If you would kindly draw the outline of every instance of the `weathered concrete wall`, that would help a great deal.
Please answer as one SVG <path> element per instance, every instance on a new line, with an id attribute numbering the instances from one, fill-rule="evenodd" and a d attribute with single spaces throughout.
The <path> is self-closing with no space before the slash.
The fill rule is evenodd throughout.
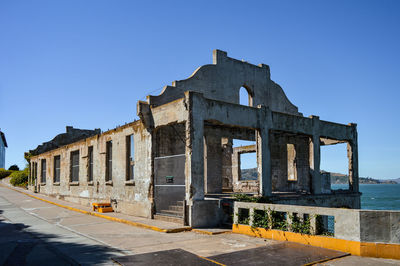
<path id="1" fill-rule="evenodd" d="M 205 193 L 222 193 L 222 145 L 221 140 L 222 140 L 221 136 L 212 134 L 209 131 L 205 130 L 204 155 L 204 165 L 205 169 L 204 171 L 205 189 Z"/>
<path id="2" fill-rule="evenodd" d="M 223 219 L 223 212 L 221 204 L 221 200 L 213 199 L 205 199 L 207 200 L 193 201 L 190 211 L 192 215 L 191 220 L 191 226 L 195 228 L 204 228 L 216 227 L 220 226 Z"/>
<path id="3" fill-rule="evenodd" d="M 286 205 L 280 204 L 267 204 L 240 202 L 235 202 L 234 207 L 234 223 L 238 223 L 238 217 L 239 209 L 250 209 L 250 215 L 256 210 L 272 210 L 291 214 L 295 213 L 308 214 L 312 217 L 316 215 L 333 216 L 334 218 L 334 237 L 342 239 L 357 241 L 368 242 L 400 243 L 400 211 L 393 211 L 359 210 L 355 210 L 339 208 L 330 208 Z M 251 217 L 249 221 L 253 221 Z"/>
<path id="4" fill-rule="evenodd" d="M 151 217 L 151 199 L 149 198 L 151 175 L 151 137 L 139 121 L 127 125 L 81 141 L 73 143 L 51 151 L 36 156 L 31 159 L 31 163 L 38 162 L 38 180 L 40 180 L 40 160 L 46 159 L 46 182 L 39 185 L 40 192 L 49 195 L 54 196 L 85 205 L 88 205 L 93 202 L 113 200 L 114 204 L 113 206 L 115 211 L 145 217 Z M 135 153 L 134 182 L 126 181 L 126 136 L 134 133 Z M 71 152 L 79 149 L 79 182 L 70 182 L 70 156 Z M 112 182 L 106 182 L 105 178 L 106 142 L 112 140 Z M 53 167 L 54 161 L 54 156 L 60 155 L 61 160 L 60 183 L 53 183 L 54 173 Z M 93 146 L 93 182 L 88 182 L 88 147 Z"/>
<path id="5" fill-rule="evenodd" d="M 274 196 L 270 199 L 275 203 L 279 204 L 298 205 L 303 206 L 328 207 L 341 208 L 356 209 L 360 209 L 360 193 L 351 193 L 343 192 L 345 193 L 321 194 L 316 195 L 310 194 L 288 195 L 286 196 L 282 195 Z"/>
<path id="6" fill-rule="evenodd" d="M 166 86 L 159 96 L 149 96 L 148 100 L 150 105 L 158 106 L 177 99 L 184 97 L 184 92 L 189 89 L 196 92 L 202 93 L 206 98 L 231 103 L 239 104 L 239 91 L 241 87 L 245 87 L 251 96 L 254 107 L 260 104 L 268 107 L 272 110 L 287 113 L 299 115 L 297 107 L 292 104 L 287 98 L 281 87 L 270 79 L 270 71 L 269 66 L 262 64 L 258 66 L 241 61 L 228 57 L 226 52 L 218 50 L 213 51 L 213 64 L 200 67 L 187 79 L 173 82 L 172 86 Z"/>
<path id="7" fill-rule="evenodd" d="M 233 181 L 232 162 L 233 144 L 231 139 L 229 138 L 223 138 L 222 141 L 222 186 L 224 191 L 231 192 L 233 191 Z"/>
<path id="8" fill-rule="evenodd" d="M 361 225 L 360 235 L 361 241 L 372 242 L 397 243 L 400 243 L 400 211 L 379 211 L 361 210 L 360 213 L 360 227 Z"/>
<path id="9" fill-rule="evenodd" d="M 155 150 L 155 156 L 158 157 L 174 155 L 181 154 L 185 154 L 185 124 L 182 123 L 178 124 L 172 124 L 165 126 L 161 126 L 157 128 L 154 133 L 155 135 L 155 143 L 156 141 Z"/>
<path id="10" fill-rule="evenodd" d="M 270 133 L 271 141 L 270 145 L 271 151 L 272 177 L 272 191 L 289 192 L 310 192 L 310 176 L 309 153 L 309 137 L 306 136 L 280 133 Z M 295 171 L 297 175 L 297 178 L 293 180 L 289 180 L 288 176 L 288 148 L 287 144 L 293 144 L 295 151 L 291 151 L 295 153 Z"/>

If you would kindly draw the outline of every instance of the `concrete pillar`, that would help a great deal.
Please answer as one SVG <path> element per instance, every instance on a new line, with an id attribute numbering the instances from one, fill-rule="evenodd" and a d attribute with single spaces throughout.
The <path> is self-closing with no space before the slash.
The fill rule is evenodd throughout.
<path id="1" fill-rule="evenodd" d="M 352 123 L 348 125 L 352 127 L 352 140 L 350 140 L 347 144 L 347 152 L 349 167 L 349 189 L 353 192 L 359 192 L 359 181 L 358 160 L 358 145 L 357 128 L 357 124 Z"/>
<path id="2" fill-rule="evenodd" d="M 292 225 L 293 221 L 292 218 L 294 218 L 294 213 L 292 212 L 287 212 L 286 215 L 287 230 L 291 232 L 293 231 L 292 229 Z"/>
<path id="3" fill-rule="evenodd" d="M 233 144 L 233 143 L 232 139 L 226 138 L 222 138 L 221 143 L 222 141 L 222 186 L 223 190 L 233 191 L 233 185 L 232 166 Z"/>
<path id="4" fill-rule="evenodd" d="M 238 224 L 239 209 L 235 203 L 234 208 L 234 213 L 233 224 Z"/>
<path id="5" fill-rule="evenodd" d="M 317 234 L 317 222 L 316 215 L 314 214 L 310 214 L 309 218 L 310 220 L 310 233 L 313 235 Z"/>
<path id="6" fill-rule="evenodd" d="M 272 126 L 272 114 L 270 109 L 260 105 L 258 107 L 260 110 L 260 128 L 257 132 L 256 141 L 257 139 L 257 159 L 259 182 L 259 191 L 260 195 L 265 196 L 272 196 L 272 186 L 271 155 L 269 141 L 269 130 Z"/>
<path id="7" fill-rule="evenodd" d="M 205 138 L 204 166 L 205 193 L 222 193 L 222 156 L 221 137 L 213 135 L 206 135 Z"/>
<path id="8" fill-rule="evenodd" d="M 254 218 L 255 210 L 254 208 L 250 208 L 249 211 L 249 225 L 252 226 L 253 226 L 254 222 Z"/>
<path id="9" fill-rule="evenodd" d="M 204 200 L 204 124 L 201 107 L 202 105 L 201 101 L 202 97 L 201 94 L 189 91 L 188 90 L 185 94 L 187 110 L 186 131 L 186 145 L 185 149 L 186 159 L 185 169 L 186 179 L 186 199 L 188 203 L 197 200 Z"/>
<path id="10" fill-rule="evenodd" d="M 309 116 L 312 120 L 313 129 L 313 133 L 312 140 L 310 144 L 310 166 L 312 181 L 312 193 L 315 194 L 321 194 L 322 190 L 322 185 L 320 171 L 320 146 L 319 123 L 319 117 L 317 116 Z"/>

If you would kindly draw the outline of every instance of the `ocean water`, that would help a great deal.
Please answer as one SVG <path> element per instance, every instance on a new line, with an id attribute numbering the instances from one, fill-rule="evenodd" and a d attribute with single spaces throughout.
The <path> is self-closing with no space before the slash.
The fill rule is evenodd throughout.
<path id="1" fill-rule="evenodd" d="M 360 192 L 362 192 L 361 201 L 361 209 L 387 210 L 400 210 L 400 184 L 360 184 Z M 340 189 L 348 189 L 348 185 L 342 184 L 332 184 L 331 186 L 333 190 Z"/>

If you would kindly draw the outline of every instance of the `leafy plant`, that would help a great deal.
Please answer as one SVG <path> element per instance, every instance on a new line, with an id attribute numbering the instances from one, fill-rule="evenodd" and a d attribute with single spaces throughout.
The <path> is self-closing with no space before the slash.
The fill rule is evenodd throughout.
<path id="1" fill-rule="evenodd" d="M 309 216 L 305 218 L 302 220 L 296 215 L 289 215 L 289 217 L 291 221 L 290 228 L 292 232 L 300 233 L 305 234 L 311 234 L 311 217 Z"/>
<path id="2" fill-rule="evenodd" d="M 316 215 L 316 230 L 318 235 L 329 236 L 334 236 L 334 232 L 331 232 L 328 227 L 327 229 L 324 222 L 324 217 L 321 215 Z"/>
<path id="3" fill-rule="evenodd" d="M 269 215 L 269 211 L 265 210 L 255 210 L 254 214 L 253 227 L 257 227 L 269 229 L 271 225 L 271 220 Z"/>
<path id="4" fill-rule="evenodd" d="M 270 211 L 271 223 L 271 229 L 275 229 L 285 231 L 289 230 L 288 229 L 288 225 L 286 217 L 286 213 L 272 210 Z"/>
<path id="5" fill-rule="evenodd" d="M 272 203 L 272 202 L 269 197 L 263 196 L 253 196 L 245 194 L 235 194 L 234 197 L 236 201 L 242 202 L 246 202 L 263 203 Z"/>
<path id="6" fill-rule="evenodd" d="M 0 179 L 2 179 L 11 175 L 12 171 L 8 170 L 3 169 L 5 168 L 0 168 Z"/>
<path id="7" fill-rule="evenodd" d="M 239 209 L 239 213 L 237 214 L 238 216 L 238 223 L 241 224 L 248 225 L 250 220 L 249 210 L 247 209 Z"/>
<path id="8" fill-rule="evenodd" d="M 26 187 L 28 183 L 28 168 L 27 168 L 22 171 L 15 171 L 9 176 L 11 177 L 10 181 L 11 185 L 16 186 Z"/>
<path id="9" fill-rule="evenodd" d="M 259 227 L 269 229 L 273 229 L 287 231 L 288 229 L 288 225 L 285 213 L 283 212 L 279 212 L 269 209 L 267 210 L 255 210 L 254 215 L 253 223 L 253 227 Z"/>

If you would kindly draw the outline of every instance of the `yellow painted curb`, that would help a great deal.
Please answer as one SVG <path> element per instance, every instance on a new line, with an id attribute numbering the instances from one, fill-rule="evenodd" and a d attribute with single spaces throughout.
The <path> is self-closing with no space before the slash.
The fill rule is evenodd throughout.
<path id="1" fill-rule="evenodd" d="M 170 233 L 176 233 L 186 231 L 190 231 L 191 229 L 190 227 L 186 227 L 169 229 L 163 229 L 158 227 L 136 222 L 131 221 L 115 217 L 112 217 L 94 212 L 82 210 L 80 209 L 64 205 L 47 200 L 30 194 L 11 187 L 0 184 L 0 186 L 2 186 L 23 194 L 28 196 L 45 202 L 51 204 L 67 209 L 77 212 L 102 218 L 112 221 L 122 223 L 141 228 L 148 229 L 159 232 Z"/>
<path id="2" fill-rule="evenodd" d="M 313 246 L 331 249 L 350 253 L 354 255 L 370 257 L 394 259 L 400 259 L 400 244 L 390 244 L 367 242 L 363 242 L 347 240 L 330 237 L 313 235 L 309 235 L 291 232 L 276 230 L 270 230 L 262 228 L 256 228 L 246 225 L 234 224 L 232 227 L 232 232 L 235 233 L 244 234 L 257 237 L 271 239 L 281 241 L 289 241 Z"/>

